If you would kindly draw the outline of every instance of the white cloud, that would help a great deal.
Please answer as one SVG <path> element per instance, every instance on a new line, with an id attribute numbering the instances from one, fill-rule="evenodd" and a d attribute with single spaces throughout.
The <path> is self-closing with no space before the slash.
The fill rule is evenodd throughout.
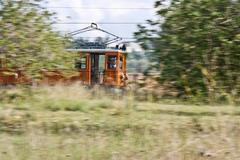
<path id="1" fill-rule="evenodd" d="M 116 10 L 118 9 L 112 10 L 100 10 L 94 9 L 88 10 L 82 9 L 78 7 L 101 8 L 139 8 L 152 7 L 155 0 L 123 0 L 119 1 L 111 0 L 54 0 L 49 2 L 48 6 L 69 7 L 77 7 L 79 8 L 64 9 L 54 9 L 57 13 L 57 15 L 62 22 L 120 22 L 143 22 L 147 19 L 153 17 L 154 13 L 152 10 Z M 126 36 L 131 37 L 133 32 L 136 31 L 136 27 L 132 25 L 102 25 L 101 27 L 121 36 Z M 73 24 L 75 25 L 56 25 L 57 29 L 63 31 L 73 31 L 85 27 L 87 25 L 79 25 Z M 84 36 L 104 36 L 104 34 L 100 32 L 89 32 L 88 34 L 84 34 Z M 68 19 L 69 15 L 72 19 Z"/>

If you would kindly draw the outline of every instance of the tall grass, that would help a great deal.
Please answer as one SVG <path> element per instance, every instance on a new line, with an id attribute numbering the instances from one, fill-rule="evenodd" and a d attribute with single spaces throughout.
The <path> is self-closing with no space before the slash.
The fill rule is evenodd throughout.
<path id="1" fill-rule="evenodd" d="M 115 93 L 109 93 L 97 88 L 89 90 L 76 85 L 74 86 L 61 86 L 29 88 L 15 88 L 1 91 L 6 95 L 1 97 L 0 126 L 0 160 L 38 160 L 47 159 L 51 160 L 80 159 L 102 160 L 111 159 L 125 159 L 168 160 L 172 159 L 176 160 L 211 159 L 222 160 L 229 159 L 234 160 L 240 158 L 240 141 L 239 137 L 240 127 L 240 110 L 238 107 L 228 106 L 171 105 L 162 103 L 140 102 L 135 100 L 133 95 L 127 95 L 123 96 Z"/>

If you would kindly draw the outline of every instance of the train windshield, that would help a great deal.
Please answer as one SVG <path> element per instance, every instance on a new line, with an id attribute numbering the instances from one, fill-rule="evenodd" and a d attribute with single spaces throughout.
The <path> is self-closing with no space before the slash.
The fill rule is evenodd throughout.
<path id="1" fill-rule="evenodd" d="M 116 69 L 117 65 L 117 56 L 108 56 L 108 69 Z"/>

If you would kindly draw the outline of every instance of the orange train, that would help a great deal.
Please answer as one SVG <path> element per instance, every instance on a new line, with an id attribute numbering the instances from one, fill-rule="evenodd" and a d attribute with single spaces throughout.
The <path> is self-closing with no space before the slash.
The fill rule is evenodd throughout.
<path id="1" fill-rule="evenodd" d="M 126 69 L 126 52 L 122 50 L 116 49 L 70 49 L 69 51 L 77 52 L 80 56 L 79 55 L 79 59 L 77 59 L 75 63 L 75 67 L 77 70 L 78 68 L 80 81 L 84 84 L 89 85 L 93 85 L 98 84 L 107 86 L 111 86 L 122 87 L 126 86 L 127 76 Z"/>
<path id="2" fill-rule="evenodd" d="M 42 75 L 41 80 L 38 84 L 44 84 L 53 85 L 61 83 L 66 84 L 71 84 L 75 82 L 81 82 L 86 85 L 96 85 L 96 84 L 108 86 L 122 87 L 126 86 L 126 82 L 128 78 L 126 71 L 126 57 L 127 53 L 125 51 L 127 46 L 123 45 L 119 50 L 118 45 L 114 49 L 110 48 L 105 48 L 110 44 L 121 40 L 123 39 L 113 34 L 98 27 L 96 23 L 92 23 L 91 25 L 85 28 L 69 33 L 68 36 L 75 36 L 75 35 L 90 31 L 101 31 L 115 38 L 111 39 L 103 44 L 99 44 L 101 49 L 97 46 L 90 46 L 90 49 L 69 49 L 68 52 L 76 52 L 79 56 L 75 63 L 75 67 L 78 75 L 67 77 L 59 70 L 51 71 L 47 70 L 43 70 L 39 71 Z M 28 79 L 23 72 L 24 71 L 17 68 L 11 69 L 6 68 L 6 62 L 3 61 L 3 59 L 0 59 L 0 85 L 10 85 L 21 84 L 30 84 L 34 81 Z M 92 49 L 97 47 L 98 49 Z"/>
<path id="3" fill-rule="evenodd" d="M 71 84 L 76 82 L 80 82 L 85 85 L 91 86 L 96 85 L 100 85 L 116 87 L 122 87 L 126 86 L 127 77 L 126 68 L 126 52 L 118 49 L 70 49 L 69 52 L 75 52 L 80 56 L 75 61 L 75 67 L 78 74 L 70 77 L 66 77 L 61 71 L 57 70 L 53 71 L 45 70 L 40 71 L 41 75 L 42 75 L 41 80 L 38 84 L 52 85 L 61 84 Z M 27 77 L 24 73 L 24 71 L 17 68 L 10 68 L 12 69 L 6 67 L 6 63 L 1 58 L 0 63 L 0 85 L 7 85 L 28 84 L 32 84 L 33 81 Z"/>

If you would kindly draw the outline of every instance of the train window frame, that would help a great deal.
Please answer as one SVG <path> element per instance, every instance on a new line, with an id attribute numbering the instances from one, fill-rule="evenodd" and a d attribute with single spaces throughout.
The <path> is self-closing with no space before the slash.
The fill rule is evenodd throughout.
<path id="1" fill-rule="evenodd" d="M 124 58 L 121 54 L 119 61 L 119 67 L 122 71 L 124 68 Z"/>
<path id="2" fill-rule="evenodd" d="M 78 59 L 76 59 L 75 65 L 75 69 L 76 68 L 80 70 L 86 70 L 88 68 L 87 65 L 87 56 L 83 56 L 85 57 L 82 57 Z"/>
<path id="3" fill-rule="evenodd" d="M 117 55 L 108 55 L 107 58 L 107 69 L 112 70 L 116 70 L 117 68 L 117 59 L 118 61 Z M 115 60 L 112 61 L 112 60 L 109 59 L 111 58 L 115 58 Z M 111 64 L 113 61 L 114 61 L 116 62 L 114 63 L 113 63 L 112 67 Z"/>

